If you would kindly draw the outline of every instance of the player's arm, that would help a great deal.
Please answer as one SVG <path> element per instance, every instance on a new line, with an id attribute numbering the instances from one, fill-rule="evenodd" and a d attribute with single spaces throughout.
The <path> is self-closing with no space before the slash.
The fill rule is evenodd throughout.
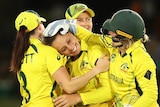
<path id="1" fill-rule="evenodd" d="M 133 107 L 139 107 L 143 105 L 144 107 L 148 107 L 151 106 L 151 105 L 156 107 L 155 105 L 157 104 L 158 90 L 157 86 L 156 73 L 156 68 L 154 62 L 149 58 L 145 58 L 145 60 L 143 59 L 142 58 L 140 62 L 144 62 L 138 66 L 137 65 L 137 70 L 138 70 L 136 74 L 136 78 L 138 82 L 143 94 L 140 97 L 134 104 Z"/>
<path id="2" fill-rule="evenodd" d="M 56 81 L 61 87 L 65 91 L 68 93 L 72 93 L 76 91 L 81 88 L 88 83 L 88 81 L 98 74 L 102 72 L 104 72 L 108 70 L 109 68 L 109 59 L 104 56 L 106 55 L 102 55 L 102 57 L 98 59 L 97 65 L 90 71 L 85 74 L 84 75 L 73 78 L 70 78 L 69 74 L 65 67 L 63 65 L 62 61 L 60 61 L 60 56 L 59 54 L 57 59 L 57 55 L 58 53 L 59 52 L 55 53 L 52 51 L 48 51 L 47 54 L 48 52 L 47 56 L 48 56 L 46 60 L 47 60 L 47 65 L 46 63 L 49 72 L 51 73 L 49 74 L 52 74 L 54 80 L 56 80 Z M 62 57 L 61 59 L 63 59 Z"/>
<path id="3" fill-rule="evenodd" d="M 97 44 L 103 46 L 108 47 L 108 45 L 110 45 L 112 40 L 111 39 L 108 35 L 104 36 L 101 34 L 94 33 L 78 25 L 76 25 L 77 31 L 75 35 L 75 36 L 81 40 L 83 40 L 87 42 L 88 43 Z"/>
<path id="4" fill-rule="evenodd" d="M 64 104 L 68 106 L 70 106 L 74 105 L 78 103 L 82 103 L 86 105 L 87 104 L 91 104 L 100 103 L 111 100 L 112 99 L 112 95 L 110 85 L 108 78 L 108 72 L 104 72 L 106 73 L 102 73 L 97 76 L 96 77 L 99 82 L 96 89 L 96 86 L 95 89 L 92 90 L 87 92 L 76 94 L 69 94 L 71 95 L 65 94 L 60 96 L 54 99 L 54 101 L 55 105 L 59 107 L 63 105 Z M 93 67 L 95 66 L 96 62 L 96 61 L 103 53 L 107 53 L 106 49 L 101 47 L 102 46 L 95 45 L 93 46 L 91 46 L 91 48 L 88 52 L 88 56 L 90 56 L 89 60 L 90 58 L 89 64 Z M 94 50 L 95 51 L 97 52 L 95 54 Z M 92 51 L 93 49 L 94 51 Z"/>
<path id="5" fill-rule="evenodd" d="M 76 77 L 71 79 L 65 67 L 62 66 L 57 70 L 56 71 L 53 75 L 53 77 L 57 82 L 64 90 L 65 91 L 68 93 L 72 93 L 76 91 L 81 88 L 88 83 L 88 81 L 98 74 L 98 73 L 106 71 L 109 69 L 109 59 L 105 58 L 100 58 L 98 61 L 98 65 L 93 68 L 92 70 L 81 76 Z"/>
<path id="6" fill-rule="evenodd" d="M 99 83 L 100 85 L 101 86 L 96 89 L 94 89 L 88 92 L 84 93 L 80 93 L 80 96 L 84 105 L 91 104 L 101 103 L 109 101 L 113 98 L 111 91 L 110 82 L 109 84 L 108 76 L 108 72 L 103 73 L 99 74 L 98 78 L 100 83 Z"/>
<path id="7" fill-rule="evenodd" d="M 84 93 L 80 93 L 80 94 L 82 101 L 85 105 L 87 104 L 91 104 L 100 103 L 111 100 L 112 98 L 111 88 L 110 85 L 108 76 L 108 72 L 103 73 L 99 74 L 95 77 L 97 78 L 99 82 L 98 85 L 99 85 L 96 89 L 92 90 L 89 92 Z M 107 53 L 107 56 L 109 56 L 109 53 L 107 49 L 98 45 L 94 45 L 90 47 L 92 48 L 91 49 L 88 53 L 90 57 L 89 58 L 89 62 L 92 66 L 92 67 L 96 66 L 96 61 L 103 53 Z M 96 54 L 95 52 L 96 50 Z"/>

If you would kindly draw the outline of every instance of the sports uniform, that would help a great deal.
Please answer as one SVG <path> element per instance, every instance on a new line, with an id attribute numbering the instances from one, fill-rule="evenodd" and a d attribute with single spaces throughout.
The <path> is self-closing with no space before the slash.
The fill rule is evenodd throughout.
<path id="1" fill-rule="evenodd" d="M 52 79 L 52 75 L 56 70 L 62 66 L 63 66 L 63 56 L 62 56 L 53 48 L 42 44 L 38 39 L 32 38 L 30 40 L 31 44 L 29 48 L 25 54 L 25 56 L 22 63 L 20 71 L 17 74 L 20 85 L 20 91 L 23 98 L 22 105 L 21 107 L 53 107 L 53 104 L 51 96 L 52 87 L 51 87 L 55 81 Z"/>
<path id="2" fill-rule="evenodd" d="M 54 107 L 53 100 L 52 102 L 52 97 L 54 97 L 54 95 L 52 92 L 53 89 L 54 91 L 55 85 L 52 85 L 56 82 L 55 81 L 52 76 L 60 67 L 64 65 L 64 60 L 65 58 L 61 55 L 53 48 L 49 46 L 42 44 L 39 38 L 39 37 L 44 29 L 44 25 L 41 23 L 47 21 L 42 17 L 40 17 L 38 13 L 32 10 L 26 10 L 28 11 L 21 12 L 17 17 L 15 21 L 15 26 L 17 31 L 17 35 L 14 47 L 14 51 L 12 62 L 11 70 L 16 71 L 18 80 L 20 84 L 20 91 L 22 98 L 22 102 L 21 107 Z M 20 59 L 16 57 L 21 57 L 21 60 L 17 60 Z M 15 55 L 19 53 L 20 53 L 19 56 Z M 15 68 L 17 67 L 17 64 L 19 68 Z M 20 63 L 17 62 L 20 61 Z M 22 55 L 23 57 L 20 56 Z"/>
<path id="3" fill-rule="evenodd" d="M 135 107 L 158 107 L 157 100 L 158 96 L 158 92 L 156 76 L 156 67 L 155 63 L 151 57 L 147 52 L 145 47 L 143 43 L 144 43 L 149 40 L 145 30 L 145 24 L 141 16 L 136 12 L 129 9 L 123 9 L 116 12 L 111 19 L 107 19 L 102 26 L 103 28 L 116 33 L 116 36 L 113 36 L 112 39 L 114 43 L 118 43 L 120 42 L 122 44 L 116 46 L 116 48 L 112 48 L 110 52 L 110 68 L 109 75 L 111 82 L 112 89 L 115 95 L 116 102 L 118 107 L 128 106 Z M 125 46 L 129 48 L 124 51 L 120 49 L 124 49 Z"/>
<path id="4" fill-rule="evenodd" d="M 72 71 L 70 72 L 73 78 L 74 77 L 76 76 L 75 80 L 77 77 L 81 77 L 86 74 L 87 74 L 92 71 L 95 72 L 99 71 L 103 72 L 108 70 L 109 63 L 103 64 L 105 63 L 97 64 L 96 66 L 97 61 L 102 60 L 97 58 L 103 57 L 107 62 L 109 62 L 108 58 L 105 58 L 101 55 L 103 54 L 107 52 L 108 51 L 104 48 L 100 47 L 92 47 L 92 49 L 88 48 L 89 46 L 85 45 L 87 44 L 83 42 L 80 43 L 79 39 L 77 39 L 74 35 L 76 32 L 75 26 L 73 25 L 72 25 L 74 21 L 73 22 L 69 20 L 63 19 L 55 21 L 54 21 L 48 25 L 43 33 L 44 37 L 43 39 L 43 43 L 46 44 L 51 41 L 51 46 L 58 50 L 60 53 L 69 56 L 70 56 L 71 60 L 73 55 L 74 56 L 76 57 L 80 55 L 80 56 L 76 61 L 72 67 L 72 63 L 69 67 L 70 68 L 74 67 L 74 69 L 68 69 Z M 66 100 L 60 97 L 62 96 L 58 96 L 58 97 L 54 99 L 55 103 L 55 105 L 60 105 L 60 106 L 65 105 L 67 106 L 77 104 L 79 102 L 85 102 L 85 105 L 97 103 L 97 97 L 99 94 L 99 98 L 98 103 L 101 103 L 112 99 L 112 95 L 110 91 L 109 83 L 107 84 L 103 84 L 108 81 L 108 72 L 104 73 L 104 76 L 99 76 L 93 79 L 91 79 L 91 82 L 84 88 L 82 92 L 83 97 L 83 101 L 81 101 L 81 99 L 78 94 L 78 101 L 73 102 L 72 104 L 70 102 L 68 105 L 68 101 L 63 101 Z M 95 92 L 98 93 L 96 96 L 87 98 L 89 94 L 93 95 Z M 99 65 L 100 66 L 104 66 L 97 69 L 93 69 Z M 109 94 L 103 97 L 101 95 L 105 94 L 103 93 L 107 93 Z M 96 53 L 90 50 L 97 50 Z M 73 71 L 71 70 L 75 70 L 75 72 L 71 73 Z M 80 54 L 81 52 L 81 48 L 82 50 L 82 54 Z M 91 74 L 87 76 L 88 77 L 94 73 Z M 88 82 L 90 79 L 87 81 L 87 85 L 88 84 Z M 79 82 L 83 83 L 82 80 Z M 79 69 L 79 64 L 81 65 Z M 99 77 L 102 79 L 97 79 Z M 98 92 L 101 91 L 102 91 L 102 93 Z M 68 66 L 66 64 L 67 68 L 68 68 Z M 97 83 L 100 82 L 100 84 Z M 82 87 L 79 88 L 82 89 Z M 89 92 L 92 91 L 94 91 L 93 92 Z M 90 51 L 87 50 L 89 49 Z M 88 51 L 87 53 L 85 52 Z M 105 71 L 104 69 L 105 67 Z M 82 69 L 82 73 L 81 71 Z"/>
<path id="5" fill-rule="evenodd" d="M 157 95 L 156 78 L 156 73 L 155 71 L 156 67 L 154 62 L 147 52 L 146 51 L 144 45 L 139 41 L 137 41 L 132 47 L 127 50 L 125 55 L 123 56 L 120 55 L 118 51 L 119 50 L 114 49 L 112 50 L 110 58 L 110 69 L 109 73 L 111 81 L 112 89 L 114 91 L 118 107 L 122 107 L 127 104 L 132 105 L 134 106 L 132 107 L 142 107 L 140 106 L 147 107 L 157 107 L 156 104 L 156 102 L 153 102 L 156 97 L 157 99 Z M 137 92 L 138 85 L 139 87 L 138 91 Z"/>
<path id="6" fill-rule="evenodd" d="M 79 104 L 77 105 L 78 107 L 84 105 L 85 105 L 88 107 L 93 107 L 91 106 L 97 107 L 95 106 L 102 107 L 107 107 L 111 105 L 108 101 L 112 99 L 111 89 L 110 86 L 108 78 L 108 72 L 103 73 L 97 75 L 97 76 L 90 80 L 86 86 L 76 92 L 80 94 L 83 104 Z M 102 54 L 107 53 L 106 49 L 98 45 L 88 46 L 82 39 L 81 41 L 81 52 L 79 55 L 78 59 L 74 60 L 73 60 L 72 56 L 69 60 L 66 65 L 70 73 L 71 77 L 79 76 L 84 74 L 92 69 L 95 65 L 97 60 Z"/>
<path id="7" fill-rule="evenodd" d="M 127 49 L 123 55 L 122 56 L 118 48 L 122 46 L 120 44 L 117 48 L 112 47 L 110 48 L 107 47 L 110 53 L 110 66 L 109 77 L 111 81 L 111 85 L 115 98 L 117 107 L 159 107 L 158 102 L 157 104 L 158 92 L 156 76 L 156 66 L 151 56 L 148 54 L 142 41 L 146 39 L 142 38 L 145 36 L 146 38 L 145 30 L 145 26 L 142 18 L 135 12 L 131 10 L 127 9 L 121 10 L 115 13 L 111 19 L 107 19 L 103 24 L 103 29 L 106 30 L 114 32 L 119 36 L 122 38 L 118 38 L 112 37 L 112 41 L 117 42 L 123 42 L 122 45 L 123 46 L 125 42 L 124 41 L 132 40 L 133 44 Z M 93 43 L 100 43 L 102 46 L 100 39 L 93 39 L 96 34 L 85 33 L 85 37 L 80 36 L 78 31 L 77 36 L 81 39 L 86 38 L 84 39 Z M 81 29 L 80 26 L 79 29 Z"/>

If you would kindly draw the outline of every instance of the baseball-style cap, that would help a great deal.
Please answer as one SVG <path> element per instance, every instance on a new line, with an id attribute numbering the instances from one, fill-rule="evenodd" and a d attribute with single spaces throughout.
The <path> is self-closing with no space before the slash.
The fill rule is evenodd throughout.
<path id="1" fill-rule="evenodd" d="M 34 29 L 38 26 L 39 22 L 46 22 L 46 19 L 42 17 L 40 17 L 40 15 L 36 12 L 33 10 L 28 10 L 21 12 L 17 17 L 15 21 L 15 26 L 17 31 L 19 31 L 21 26 L 23 26 L 27 27 L 28 31 L 32 31 Z"/>
<path id="2" fill-rule="evenodd" d="M 90 15 L 92 17 L 96 16 L 95 15 L 94 11 L 91 9 L 87 7 L 87 5 L 81 3 L 77 3 L 75 4 L 74 4 L 68 7 L 65 13 L 66 20 L 67 19 L 74 19 L 78 17 L 82 12 L 87 11 Z"/>

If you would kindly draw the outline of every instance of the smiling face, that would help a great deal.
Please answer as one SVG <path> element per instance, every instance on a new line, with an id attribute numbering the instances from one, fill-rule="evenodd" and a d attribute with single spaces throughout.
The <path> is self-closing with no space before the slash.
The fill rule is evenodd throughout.
<path id="1" fill-rule="evenodd" d="M 93 23 L 92 22 L 92 18 L 88 12 L 85 11 L 79 15 L 76 19 L 77 19 L 77 24 L 85 28 L 90 31 L 92 31 Z"/>
<path id="2" fill-rule="evenodd" d="M 59 53 L 60 53 L 67 56 L 75 56 L 79 54 L 81 50 L 80 47 L 80 41 L 71 33 L 69 32 L 64 35 L 59 35 L 61 34 L 56 35 L 56 37 L 52 44 L 50 45 L 53 47 L 57 49 Z"/>

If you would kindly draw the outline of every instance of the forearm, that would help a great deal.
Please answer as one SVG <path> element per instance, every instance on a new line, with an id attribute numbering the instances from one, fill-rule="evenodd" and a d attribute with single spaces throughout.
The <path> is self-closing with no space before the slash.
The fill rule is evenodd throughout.
<path id="1" fill-rule="evenodd" d="M 80 95 L 84 105 L 89 104 L 104 103 L 102 102 L 110 101 L 113 97 L 111 91 L 111 89 L 109 89 L 106 87 L 100 87 L 100 88 L 92 90 L 92 91 L 84 93 L 80 93 Z"/>
<path id="2" fill-rule="evenodd" d="M 89 81 L 91 79 L 99 73 L 99 69 L 96 67 L 93 68 L 93 69 L 81 76 L 75 77 L 71 79 L 68 85 L 67 87 L 66 85 L 66 88 L 63 89 L 67 92 L 65 93 L 74 93 L 75 92 L 87 84 Z"/>

